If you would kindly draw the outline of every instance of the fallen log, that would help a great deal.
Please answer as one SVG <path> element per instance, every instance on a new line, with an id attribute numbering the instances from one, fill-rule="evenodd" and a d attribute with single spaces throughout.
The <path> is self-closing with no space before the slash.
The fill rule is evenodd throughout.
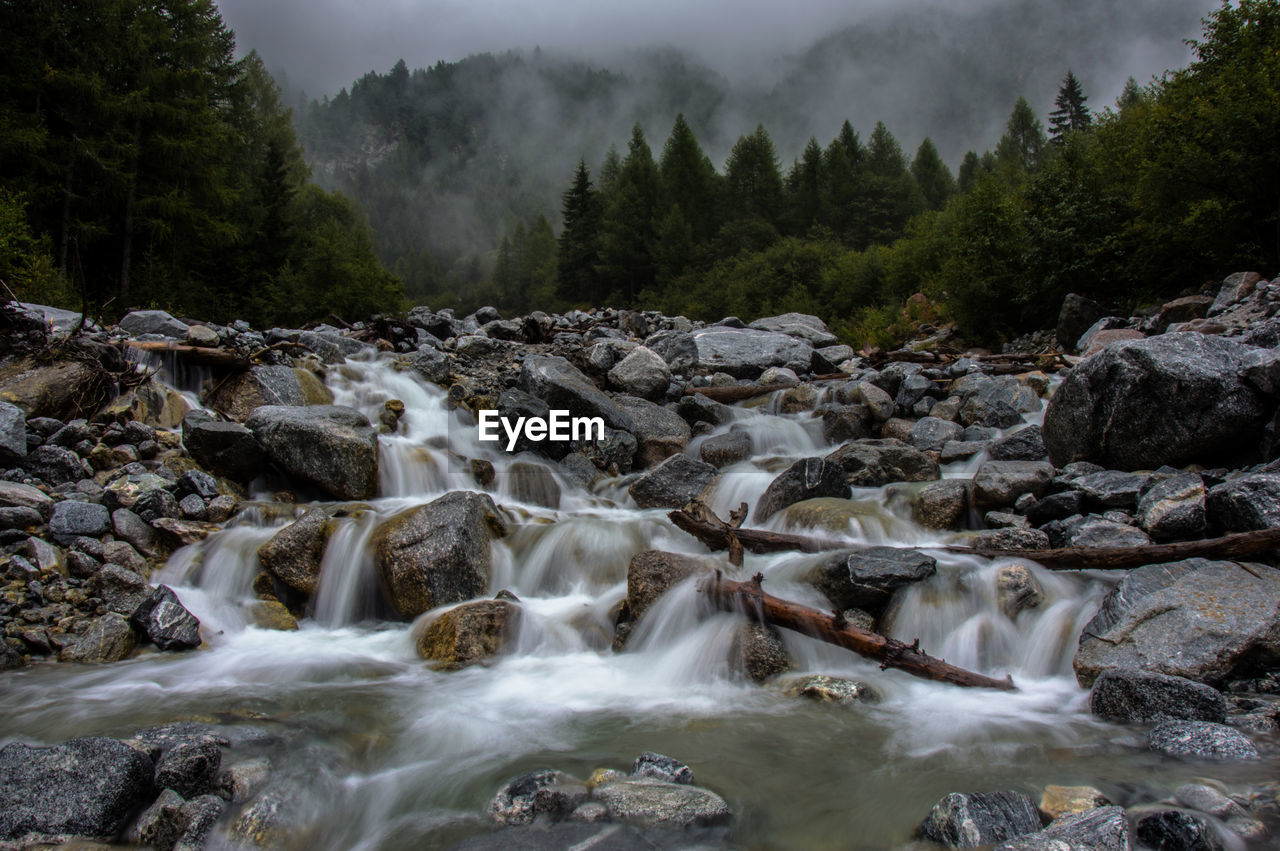
<path id="1" fill-rule="evenodd" d="M 911 549 L 937 549 L 951 553 L 989 558 L 1021 558 L 1034 561 L 1052 570 L 1098 570 L 1123 569 L 1183 560 L 1196 557 L 1229 560 L 1258 555 L 1280 548 L 1280 527 L 1264 530 L 1236 533 L 1216 538 L 1129 547 L 1074 547 L 1047 549 L 1000 549 L 961 546 L 915 547 Z M 690 534 L 714 551 L 731 550 L 731 541 L 735 540 L 745 549 L 757 554 L 792 551 L 809 553 L 858 548 L 853 543 L 810 536 L 731 527 L 700 502 L 696 500 L 682 509 L 670 512 L 668 516 L 677 527 Z"/>
<path id="2" fill-rule="evenodd" d="M 701 395 L 718 402 L 729 403 L 748 399 L 797 386 L 796 382 L 785 381 L 772 384 L 731 385 L 725 386 L 687 387 L 684 391 L 684 395 Z"/>
<path id="3" fill-rule="evenodd" d="M 159 341 L 144 341 L 128 340 L 125 346 L 143 351 L 164 352 L 172 352 L 193 364 L 238 369 L 246 368 L 250 361 L 241 354 L 224 349 L 203 347 Z"/>
<path id="4" fill-rule="evenodd" d="M 950 552 L 978 555 L 990 558 L 1002 557 L 1025 558 L 1055 570 L 1122 569 L 1178 561 L 1196 557 L 1229 560 L 1258 555 L 1280 548 L 1280 527 L 1262 530 L 1236 533 L 1216 538 L 1129 547 L 1073 547 L 1050 549 L 1033 549 L 999 550 L 952 546 L 945 548 Z"/>
<path id="5" fill-rule="evenodd" d="M 882 669 L 894 668 L 921 678 L 963 686 L 1017 691 L 1011 677 L 1000 680 L 951 665 L 920 650 L 918 640 L 910 645 L 876 633 L 860 629 L 847 622 L 839 612 L 827 613 L 769 595 L 762 590 L 762 574 L 757 574 L 749 583 L 725 579 L 718 571 L 701 584 L 700 589 L 723 611 L 745 614 L 763 624 L 789 629 L 844 648 L 880 663 Z"/>

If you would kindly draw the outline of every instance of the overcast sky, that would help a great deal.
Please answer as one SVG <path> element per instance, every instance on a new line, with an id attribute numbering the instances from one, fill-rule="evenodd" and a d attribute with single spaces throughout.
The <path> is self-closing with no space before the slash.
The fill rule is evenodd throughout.
<path id="1" fill-rule="evenodd" d="M 314 96 L 332 94 L 369 70 L 384 72 L 401 57 L 412 67 L 426 67 L 440 60 L 454 61 L 476 52 L 530 49 L 536 46 L 600 57 L 620 49 L 666 45 L 688 49 L 717 69 L 732 73 L 749 70 L 763 57 L 799 50 L 828 31 L 851 23 L 886 6 L 919 5 L 929 0 L 725 0 L 564 0 L 364 0 L 360 5 L 346 0 L 217 0 L 225 21 L 235 32 L 241 53 L 256 48 L 272 71 L 286 70 L 290 82 Z"/>

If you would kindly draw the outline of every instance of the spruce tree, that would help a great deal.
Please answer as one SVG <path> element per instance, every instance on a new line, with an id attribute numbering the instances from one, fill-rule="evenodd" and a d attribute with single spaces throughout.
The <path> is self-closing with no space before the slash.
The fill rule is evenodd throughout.
<path id="1" fill-rule="evenodd" d="M 783 182 L 773 142 L 763 125 L 758 125 L 753 133 L 740 137 L 733 147 L 726 162 L 725 174 L 728 217 L 732 219 L 757 219 L 775 227 L 782 211 Z"/>
<path id="2" fill-rule="evenodd" d="M 559 296 L 571 304 L 588 304 L 595 294 L 598 279 L 596 268 L 598 261 L 599 236 L 601 213 L 599 197 L 591 182 L 590 175 L 584 161 L 580 160 L 571 186 L 562 197 L 562 210 L 563 228 L 558 243 L 557 281 Z"/>
<path id="3" fill-rule="evenodd" d="M 679 206 L 682 220 L 690 227 L 692 239 L 697 243 L 704 242 L 715 234 L 719 227 L 718 194 L 719 178 L 712 163 L 703 151 L 683 115 L 678 114 L 669 137 L 664 146 L 658 167 L 660 187 L 660 209 L 669 211 L 672 206 Z"/>
<path id="4" fill-rule="evenodd" d="M 1086 105 L 1087 98 L 1079 81 L 1069 69 L 1055 100 L 1055 109 L 1049 116 L 1051 141 L 1060 143 L 1067 133 L 1086 129 L 1091 125 L 1092 117 Z"/>
<path id="5" fill-rule="evenodd" d="M 1026 99 L 1019 97 L 1007 123 L 1006 131 L 997 145 L 995 156 L 1001 170 L 1011 180 L 1020 180 L 1022 176 L 1034 172 L 1039 163 L 1041 154 L 1047 142 L 1042 126 Z"/>
<path id="6" fill-rule="evenodd" d="M 919 147 L 910 169 L 929 208 L 936 210 L 941 208 L 949 197 L 956 192 L 956 183 L 949 169 L 939 155 L 936 148 L 927 136 Z"/>

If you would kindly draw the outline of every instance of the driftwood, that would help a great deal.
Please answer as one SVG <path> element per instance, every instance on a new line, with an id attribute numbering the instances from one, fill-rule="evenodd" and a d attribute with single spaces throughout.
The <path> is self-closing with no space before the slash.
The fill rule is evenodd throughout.
<path id="1" fill-rule="evenodd" d="M 980 687 L 1012 691 L 1017 690 L 1010 677 L 1000 680 L 948 664 L 921 651 L 918 640 L 910 645 L 882 635 L 860 629 L 847 622 L 839 612 L 827 613 L 770 595 L 761 590 L 762 574 L 757 574 L 750 582 L 740 582 L 726 579 L 718 572 L 704 581 L 700 588 L 720 610 L 743 613 L 764 624 L 792 630 L 847 649 L 880 663 L 882 669 L 895 668 L 918 677 L 968 687 Z"/>
<path id="2" fill-rule="evenodd" d="M 1280 548 L 1280 527 L 1265 530 L 1237 533 L 1217 538 L 1130 547 L 1074 547 L 1050 549 L 999 549 L 957 546 L 925 547 L 957 554 L 974 555 L 990 558 L 1025 558 L 1054 570 L 1121 569 L 1171 562 L 1196 557 L 1231 560 L 1258 555 Z M 732 556 L 734 543 L 755 553 L 794 551 L 812 553 L 857 547 L 850 543 L 810 536 L 738 528 L 724 522 L 702 503 L 696 500 L 682 509 L 670 512 L 668 516 L 676 526 L 695 537 L 714 551 L 728 550 Z"/>
<path id="3" fill-rule="evenodd" d="M 219 348 L 210 348 L 158 341 L 142 341 L 130 340 L 125 342 L 128 347 L 144 351 L 171 352 L 194 364 L 239 369 L 246 368 L 249 364 L 249 359 L 238 353 Z"/>

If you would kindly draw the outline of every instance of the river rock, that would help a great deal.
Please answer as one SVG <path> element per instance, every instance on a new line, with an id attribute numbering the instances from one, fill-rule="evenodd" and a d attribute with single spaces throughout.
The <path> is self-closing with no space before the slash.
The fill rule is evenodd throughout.
<path id="1" fill-rule="evenodd" d="M 1095 515 L 1090 515 L 1073 522 L 1068 522 L 1064 531 L 1064 545 L 1072 547 L 1134 547 L 1150 545 L 1151 539 L 1138 528 Z"/>
<path id="2" fill-rule="evenodd" d="M 445 353 L 429 345 L 421 347 L 411 361 L 412 368 L 427 382 L 443 386 L 449 384 L 452 379 L 452 362 Z"/>
<path id="3" fill-rule="evenodd" d="M 695 393 L 691 395 L 682 396 L 678 402 L 676 409 L 680 416 L 692 426 L 700 422 L 708 423 L 713 426 L 725 425 L 733 421 L 736 415 L 733 407 L 709 399 L 704 395 Z"/>
<path id="4" fill-rule="evenodd" d="M 1045 598 L 1043 588 L 1029 567 L 1023 564 L 1014 563 L 1001 565 L 995 572 L 996 594 L 997 604 L 1007 617 L 1014 619 L 1021 611 L 1039 607 Z"/>
<path id="5" fill-rule="evenodd" d="M 844 468 L 848 483 L 856 487 L 876 487 L 895 482 L 905 481 L 909 482 L 936 481 L 942 477 L 937 462 L 921 451 L 898 439 L 885 438 L 857 440 L 847 443 L 826 456 L 825 460 L 838 464 Z"/>
<path id="6" fill-rule="evenodd" d="M 608 371 L 608 378 L 611 385 L 623 393 L 647 399 L 659 399 L 664 396 L 671 381 L 671 370 L 663 359 L 650 349 L 639 345 Z"/>
<path id="7" fill-rule="evenodd" d="M 0 506 L 19 508 L 27 508 L 35 510 L 44 518 L 48 518 L 52 512 L 54 500 L 39 489 L 29 485 L 19 483 L 0 480 Z"/>
<path id="8" fill-rule="evenodd" d="M 1116 587 L 1109 592 L 1097 614 L 1084 629 L 1073 664 L 1080 684 L 1088 687 L 1103 670 L 1119 668 L 1150 670 L 1218 686 L 1246 669 L 1258 658 L 1280 658 L 1280 569 L 1250 563 L 1247 570 L 1235 563 L 1191 559 L 1182 562 L 1131 569 Z"/>
<path id="9" fill-rule="evenodd" d="M 5 401 L 0 401 L 0 464 L 7 465 L 19 463 L 27 456 L 28 448 L 25 412 L 17 406 Z"/>
<path id="10" fill-rule="evenodd" d="M 825 675 L 805 675 L 787 679 L 780 683 L 783 694 L 789 697 L 801 697 L 848 707 L 881 702 L 882 697 L 873 687 L 858 681 Z"/>
<path id="11" fill-rule="evenodd" d="M 42 445 L 31 451 L 21 466 L 33 476 L 54 487 L 93 477 L 93 471 L 89 464 L 72 450 L 50 445 Z"/>
<path id="12" fill-rule="evenodd" d="M 1256 473 L 1241 476 L 1219 484 L 1209 490 L 1206 499 L 1206 508 L 1209 522 L 1212 527 L 1226 533 L 1241 532 L 1272 528 L 1280 524 L 1280 475 L 1272 473 Z"/>
<path id="13" fill-rule="evenodd" d="M 731 431 L 706 439 L 699 448 L 699 454 L 703 461 L 717 468 L 722 468 L 745 460 L 751 457 L 752 445 L 750 434 L 745 431 Z"/>
<path id="14" fill-rule="evenodd" d="M 716 468 L 701 461 L 680 454 L 671 456 L 656 467 L 643 474 L 629 486 L 628 491 L 639 508 L 681 508 L 705 489 L 713 481 L 717 474 Z"/>
<path id="15" fill-rule="evenodd" d="M 651 605 L 673 587 L 691 577 L 712 573 L 714 567 L 706 561 L 692 556 L 654 550 L 637 553 L 631 560 L 628 567 L 626 604 L 627 614 L 631 621 L 638 621 Z"/>
<path id="16" fill-rule="evenodd" d="M 992 460 L 1039 461 L 1047 460 L 1048 454 L 1043 441 L 1041 426 L 1031 425 L 991 442 L 987 448 L 989 456 Z"/>
<path id="17" fill-rule="evenodd" d="M 668 782 L 689 785 L 694 784 L 694 776 L 691 768 L 678 760 L 666 755 L 646 751 L 642 753 L 634 760 L 631 771 L 631 777 L 649 777 Z"/>
<path id="18" fill-rule="evenodd" d="M 1268 405 L 1241 375 L 1248 346 L 1221 337 L 1198 334 L 1167 334 L 1147 339 L 1117 343 L 1073 368 L 1050 400 L 1044 419 L 1043 434 L 1053 463 L 1060 466 L 1079 459 L 1091 460 L 1113 469 L 1132 470 L 1194 462 L 1231 464 L 1257 453 Z"/>
<path id="19" fill-rule="evenodd" d="M 157 554 L 156 530 L 133 511 L 126 508 L 120 508 L 112 511 L 112 527 L 116 535 L 121 539 L 128 542 L 137 550 L 145 555 L 151 556 Z"/>
<path id="20" fill-rule="evenodd" d="M 1135 508 L 1140 494 L 1150 481 L 1148 475 L 1105 470 L 1099 472 L 1087 474 L 1074 479 L 1071 486 L 1085 494 L 1086 503 L 1094 507 L 1103 509 L 1118 508 L 1131 511 Z"/>
<path id="21" fill-rule="evenodd" d="M 631 471 L 638 451 L 638 442 L 632 433 L 606 426 L 604 430 L 604 438 L 600 440 L 574 441 L 567 445 L 548 442 L 543 445 L 550 447 L 564 447 L 568 453 L 577 452 L 589 459 L 598 469 L 612 475 L 621 475 Z M 553 450 L 546 454 L 556 457 Z"/>
<path id="22" fill-rule="evenodd" d="M 561 489 L 550 469 L 543 464 L 518 461 L 512 463 L 507 469 L 507 478 L 508 490 L 516 500 L 554 509 L 559 509 L 561 498 Z"/>
<path id="23" fill-rule="evenodd" d="M 1005 842 L 995 847 L 995 851 L 1131 851 L 1131 842 L 1128 821 L 1124 807 L 1106 806 L 1066 815 L 1054 821 L 1042 831 Z"/>
<path id="24" fill-rule="evenodd" d="M 29 418 L 49 417 L 66 418 L 81 415 L 80 406 L 89 390 L 102 386 L 102 378 L 95 366 L 75 360 L 63 360 L 50 364 L 40 363 L 33 359 L 28 358 L 10 361 L 0 367 L 0 399 L 21 408 Z"/>
<path id="25" fill-rule="evenodd" d="M 519 605 L 505 600 L 481 600 L 461 604 L 428 621 L 416 634 L 416 644 L 419 655 L 432 663 L 434 669 L 450 671 L 481 663 L 500 655 L 514 639 L 518 632 L 522 611 Z"/>
<path id="26" fill-rule="evenodd" d="M 728 656 L 731 669 L 741 673 L 756 683 L 762 683 L 793 669 L 794 665 L 776 629 L 753 622 L 745 622 L 737 628 Z"/>
<path id="27" fill-rule="evenodd" d="M 1203 817 L 1179 810 L 1165 810 L 1145 816 L 1137 822 L 1136 836 L 1142 847 L 1172 851 L 1222 851 L 1222 846 L 1213 830 Z"/>
<path id="28" fill-rule="evenodd" d="M 845 479 L 844 469 L 841 465 L 818 458 L 806 458 L 794 463 L 772 481 L 758 501 L 753 516 L 756 523 L 763 523 L 779 511 L 803 500 L 823 497 L 848 498 L 851 494 L 851 489 Z"/>
<path id="29" fill-rule="evenodd" d="M 280 365 L 258 365 L 231 377 L 206 401 L 207 405 L 240 422 L 245 422 L 257 408 L 265 406 L 290 407 L 333 405 L 333 395 L 314 374 L 303 369 Z"/>
<path id="30" fill-rule="evenodd" d="M 930 483 L 917 492 L 912 505 L 913 515 L 918 522 L 927 528 L 941 530 L 962 528 L 968 515 L 970 486 L 965 482 L 953 479 L 948 479 Z"/>
<path id="31" fill-rule="evenodd" d="M 167 586 L 160 585 L 136 608 L 130 617 L 131 622 L 141 634 L 162 650 L 183 650 L 198 647 L 201 642 L 198 619 L 184 607 L 175 592 Z"/>
<path id="32" fill-rule="evenodd" d="M 727 804 L 720 796 L 704 788 L 680 783 L 672 783 L 650 777 L 639 777 L 610 782 L 596 788 L 593 793 L 594 799 L 604 804 L 611 818 L 631 823 L 641 827 L 662 826 L 694 827 L 726 824 L 732 819 L 732 813 Z"/>
<path id="33" fill-rule="evenodd" d="M 305 594 L 314 594 L 317 589 L 320 576 L 321 564 L 328 539 L 334 528 L 334 523 L 325 510 L 318 507 L 310 510 L 301 517 L 279 531 L 258 549 L 258 557 L 264 569 L 285 585 Z"/>
<path id="34" fill-rule="evenodd" d="M 188 334 L 190 327 L 163 310 L 135 310 L 125 315 L 118 324 L 119 328 L 136 337 L 145 334 L 154 334 L 169 337 L 175 340 L 184 340 Z"/>
<path id="35" fill-rule="evenodd" d="M 1264 280 L 1257 272 L 1238 272 L 1225 278 L 1212 304 L 1207 311 L 1208 317 L 1216 316 L 1254 293 L 1258 283 Z"/>
<path id="36" fill-rule="evenodd" d="M 1139 670 L 1114 669 L 1103 671 L 1094 682 L 1090 697 L 1090 712 L 1105 720 L 1126 723 L 1147 723 L 1165 720 L 1190 720 L 1222 723 L 1226 721 L 1227 704 L 1223 695 L 1212 687 L 1180 677 Z"/>
<path id="37" fill-rule="evenodd" d="M 776 316 L 759 318 L 746 326 L 751 329 L 781 333 L 802 339 L 819 348 L 834 346 L 839 342 L 837 336 L 830 332 L 825 322 L 817 316 L 792 312 Z M 843 360 L 853 356 L 851 349 L 849 353 Z"/>
<path id="38" fill-rule="evenodd" d="M 618 396 L 614 402 L 630 416 L 635 425 L 634 432 L 637 443 L 637 452 L 633 464 L 642 469 L 651 467 L 676 454 L 684 451 L 692 436 L 690 426 L 673 410 L 633 396 Z"/>
<path id="39" fill-rule="evenodd" d="M 1153 540 L 1161 542 L 1180 539 L 1200 537 L 1205 531 L 1207 526 L 1206 493 L 1203 481 L 1199 475 L 1192 473 L 1180 473 L 1157 483 L 1142 496 L 1137 508 L 1137 518 L 1140 525 Z"/>
<path id="40" fill-rule="evenodd" d="M 183 421 L 183 443 L 191 457 L 205 469 L 237 482 L 248 482 L 261 474 L 263 462 L 262 450 L 252 432 L 242 424 L 201 418 L 189 414 Z"/>
<path id="41" fill-rule="evenodd" d="M 1087 812 L 1108 805 L 1110 802 L 1100 790 L 1089 786 L 1063 786 L 1050 784 L 1046 786 L 1042 794 L 1039 809 L 1044 816 L 1052 820 L 1068 815 Z"/>
<path id="42" fill-rule="evenodd" d="M 1044 494 L 1054 476 L 1054 466 L 1047 462 L 1025 461 L 988 461 L 979 468 L 973 479 L 973 498 L 975 506 L 981 510 L 1011 506 L 1018 497 L 1025 493 L 1029 493 L 1038 498 Z"/>
<path id="43" fill-rule="evenodd" d="M 496 506 L 488 495 L 465 491 L 453 491 L 427 504 L 399 513 L 378 527 L 370 541 L 378 572 L 388 600 L 402 618 L 412 618 L 432 608 L 464 601 L 482 595 L 488 584 L 491 561 L 491 540 L 506 534 L 506 528 Z"/>
<path id="44" fill-rule="evenodd" d="M 173 790 L 186 800 L 207 793 L 213 789 L 215 779 L 221 766 L 222 753 L 218 745 L 212 740 L 182 742 L 168 748 L 155 763 L 155 788 Z"/>
<path id="45" fill-rule="evenodd" d="M 1013 791 L 998 791 L 986 793 L 950 793 L 939 801 L 919 828 L 919 833 L 922 838 L 950 848 L 973 848 L 997 843 L 1039 831 L 1041 827 L 1040 817 L 1033 801 L 1025 794 Z"/>
<path id="46" fill-rule="evenodd" d="M 26 837 L 46 837 L 57 841 L 77 837 L 113 838 L 152 797 L 153 764 L 147 756 L 115 739 L 97 737 L 75 739 L 50 747 L 33 747 L 16 742 L 0 749 L 0 840 L 18 841 Z"/>
<path id="47" fill-rule="evenodd" d="M 550 408 L 568 410 L 571 416 L 601 417 L 607 426 L 634 434 L 635 424 L 631 417 L 600 390 L 582 373 L 562 357 L 543 355 L 528 355 L 524 360 L 521 372 L 521 380 L 525 391 L 547 403 Z"/>
<path id="48" fill-rule="evenodd" d="M 931 416 L 927 416 L 920 419 L 912 426 L 906 440 L 911 446 L 923 451 L 939 451 L 948 443 L 959 439 L 965 429 L 955 422 L 950 422 Z"/>
<path id="49" fill-rule="evenodd" d="M 1091 326 L 1105 315 L 1104 309 L 1093 300 L 1075 293 L 1068 293 L 1064 298 L 1059 315 L 1055 333 L 1060 345 L 1065 348 L 1072 348 L 1080 338 Z"/>
<path id="50" fill-rule="evenodd" d="M 49 522 L 50 533 L 56 542 L 67 546 L 78 536 L 100 537 L 111 529 L 111 516 L 107 508 L 98 504 L 69 500 L 55 503 Z"/>
<path id="51" fill-rule="evenodd" d="M 562 772 L 546 769 L 541 769 L 516 777 L 503 786 L 491 801 L 489 807 L 490 816 L 495 823 L 502 825 L 529 825 L 541 816 L 555 822 L 564 819 L 589 797 L 587 787 L 575 778 Z"/>
<path id="52" fill-rule="evenodd" d="M 507 388 L 498 396 L 497 409 L 500 415 L 513 422 L 521 418 L 536 418 L 545 419 L 549 417 L 550 409 L 546 402 L 517 388 Z M 522 428 L 511 451 L 517 453 L 529 451 L 555 459 L 562 457 L 565 453 L 565 446 L 559 442 L 530 440 Z M 499 428 L 499 446 L 506 452 L 509 439 L 503 431 Z"/>
<path id="53" fill-rule="evenodd" d="M 72 643 L 63 647 L 59 654 L 59 660 L 66 662 L 105 663 L 118 661 L 128 657 L 137 645 L 135 633 L 124 616 L 116 612 L 109 612 L 92 620 L 86 630 Z"/>
<path id="54" fill-rule="evenodd" d="M 645 340 L 645 345 L 659 354 L 674 372 L 696 372 L 703 374 L 720 371 L 738 378 L 755 379 L 771 366 L 787 367 L 798 373 L 807 371 L 812 359 L 813 346 L 807 341 L 786 334 L 754 329 L 739 329 L 716 325 L 686 333 L 674 332 L 661 332 Z"/>
<path id="55" fill-rule="evenodd" d="M 920 552 L 889 547 L 871 547 L 863 550 L 839 551 L 825 555 L 807 572 L 805 580 L 822 592 L 834 606 L 840 609 L 859 608 L 875 613 L 883 610 L 898 589 L 928 578 L 936 572 L 936 560 Z"/>
<path id="56" fill-rule="evenodd" d="M 245 424 L 253 433 L 268 459 L 290 476 L 320 489 L 339 500 L 361 500 L 376 496 L 378 486 L 378 449 L 376 432 L 362 413 L 353 408 L 328 405 L 290 407 L 273 405 L 256 408 Z"/>
<path id="57" fill-rule="evenodd" d="M 1151 750 L 1180 758 L 1227 761 L 1246 761 L 1259 759 L 1259 754 L 1255 745 L 1240 732 L 1226 725 L 1203 721 L 1168 720 L 1162 722 L 1150 732 L 1148 746 Z"/>
<path id="58" fill-rule="evenodd" d="M 151 806 L 146 809 L 138 819 L 135 828 L 138 838 L 148 847 L 157 851 L 171 851 L 184 831 L 185 824 L 181 814 L 181 808 L 185 802 L 181 795 L 171 789 L 163 789 L 160 795 Z"/>

